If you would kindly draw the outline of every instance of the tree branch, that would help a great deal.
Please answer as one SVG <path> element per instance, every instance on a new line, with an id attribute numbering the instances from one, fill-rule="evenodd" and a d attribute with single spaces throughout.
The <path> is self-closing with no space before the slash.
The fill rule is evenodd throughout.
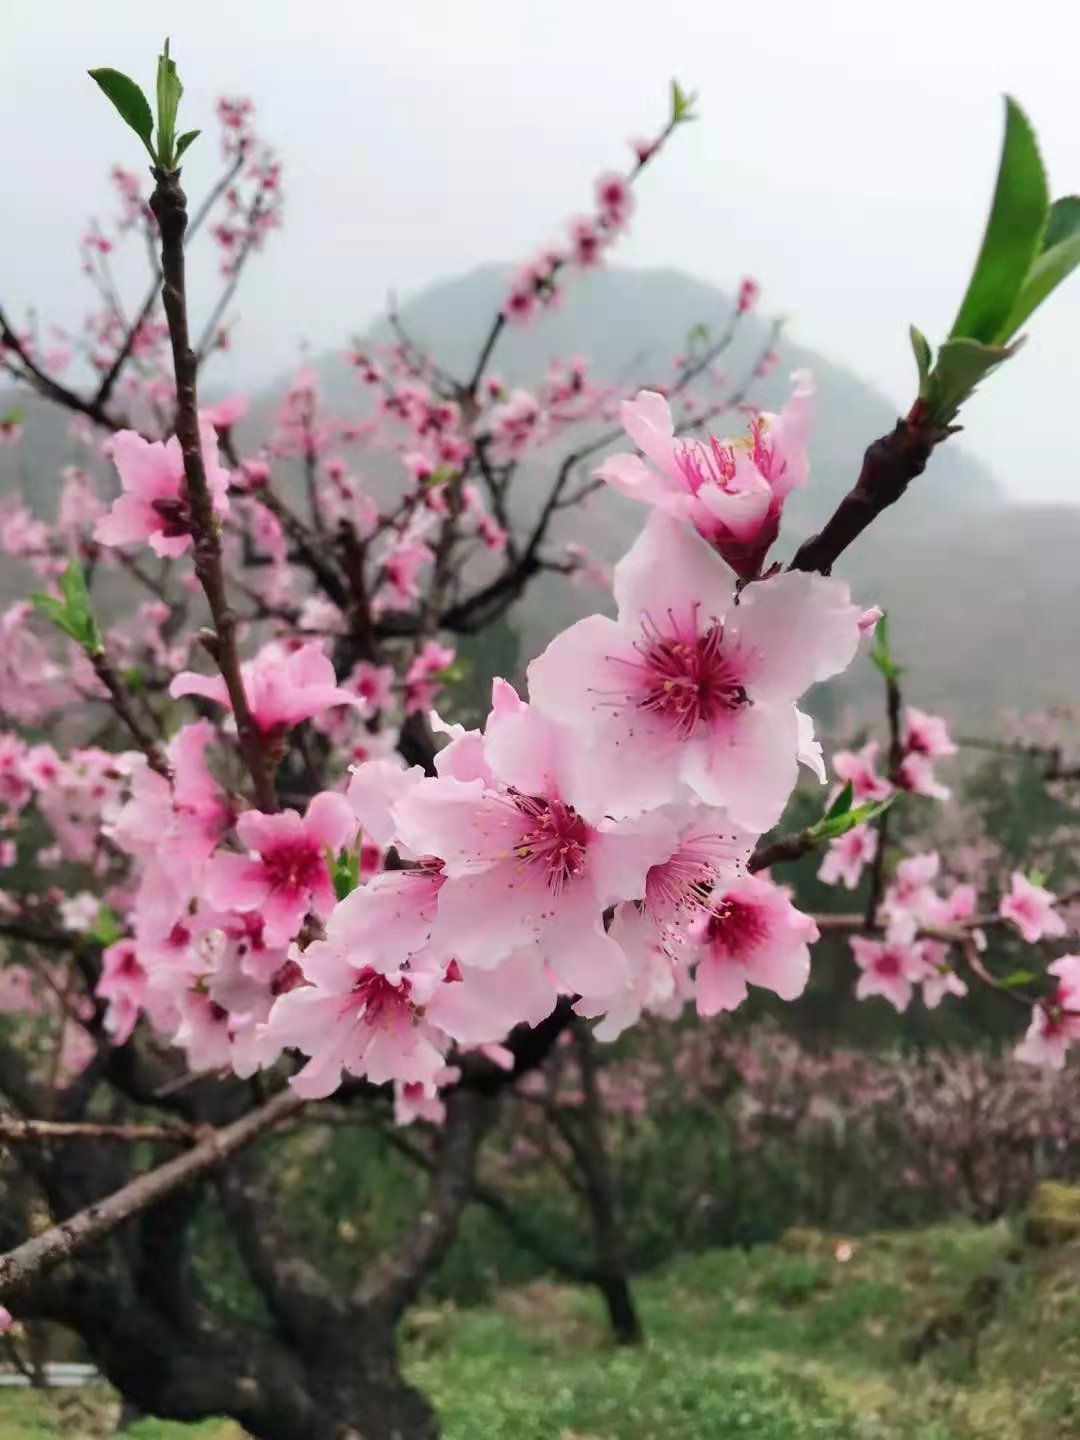
<path id="1" fill-rule="evenodd" d="M 461 1214 L 471 1195 L 479 1144 L 496 1117 L 493 1096 L 459 1086 L 446 1095 L 447 1114 L 440 1132 L 440 1143 L 427 1200 L 419 1214 L 408 1225 L 408 1232 L 398 1248 L 374 1263 L 354 1292 L 353 1301 L 359 1308 L 384 1320 L 395 1320 L 415 1298 L 427 1274 L 440 1262 L 453 1240 Z"/>
<path id="2" fill-rule="evenodd" d="M 5 1302 L 17 1296 L 43 1273 L 116 1230 L 119 1226 L 222 1162 L 302 1107 L 305 1101 L 288 1088 L 262 1106 L 232 1124 L 210 1134 L 189 1151 L 137 1177 L 123 1187 L 0 1257 L 0 1296 Z"/>
<path id="3" fill-rule="evenodd" d="M 906 418 L 899 420 L 891 433 L 876 440 L 866 450 L 858 479 L 822 530 L 799 546 L 789 568 L 828 575 L 839 556 L 887 508 L 899 500 L 910 482 L 924 471 L 933 449 L 952 433 L 951 429 L 931 425 L 922 402 L 917 401 Z"/>
<path id="4" fill-rule="evenodd" d="M 159 224 L 162 249 L 163 299 L 170 332 L 177 392 L 177 434 L 182 449 L 193 533 L 195 568 L 208 602 L 215 628 L 214 657 L 224 678 L 236 724 L 240 748 L 252 780 L 259 809 L 273 812 L 277 807 L 273 778 L 262 740 L 251 713 L 242 678 L 236 639 L 236 616 L 228 604 L 218 526 L 209 489 L 199 431 L 197 389 L 197 359 L 190 345 L 185 274 L 184 236 L 187 223 L 186 199 L 177 174 L 157 170 L 150 204 Z"/>

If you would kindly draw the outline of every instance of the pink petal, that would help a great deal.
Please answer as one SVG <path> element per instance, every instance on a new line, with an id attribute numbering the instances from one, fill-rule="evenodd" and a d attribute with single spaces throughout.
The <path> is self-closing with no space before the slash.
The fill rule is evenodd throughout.
<path id="1" fill-rule="evenodd" d="M 539 871 L 512 860 L 493 866 L 485 872 L 448 880 L 440 893 L 436 918 L 432 930 L 432 946 L 439 952 L 457 958 L 461 964 L 490 970 L 512 951 L 533 941 L 542 927 L 544 912 L 551 907 L 551 894 Z"/>
<path id="2" fill-rule="evenodd" d="M 353 812 L 345 796 L 339 793 L 326 791 L 315 795 L 309 804 L 303 827 L 306 833 L 335 854 L 349 844 L 355 836 L 357 827 Z"/>
<path id="3" fill-rule="evenodd" d="M 262 904 L 269 890 L 269 882 L 265 868 L 260 861 L 222 851 L 210 860 L 204 877 L 204 893 L 209 903 L 222 910 L 246 911 L 256 909 Z"/>
<path id="4" fill-rule="evenodd" d="M 733 713 L 710 734 L 682 748 L 682 778 L 699 797 L 708 804 L 725 807 L 733 820 L 745 828 L 760 834 L 778 822 L 797 779 L 798 724 L 793 704 L 772 705 L 753 703 Z"/>
<path id="5" fill-rule="evenodd" d="M 417 855 L 434 853 L 444 860 L 446 874 L 452 877 L 487 868 L 512 852 L 525 827 L 525 820 L 509 800 L 484 787 L 481 781 L 462 782 L 449 778 L 420 780 L 397 804 L 394 811 L 400 839 Z"/>
<path id="6" fill-rule="evenodd" d="M 634 546 L 614 569 L 614 592 L 621 622 L 638 622 L 650 616 L 655 624 L 663 624 L 669 613 L 684 624 L 700 625 L 724 618 L 733 604 L 735 577 L 730 569 L 695 531 L 659 512 L 652 513 Z"/>
<path id="7" fill-rule="evenodd" d="M 200 696 L 226 706 L 230 704 L 227 688 L 224 679 L 220 676 L 206 676 L 195 672 L 185 671 L 175 676 L 170 685 L 169 692 L 174 699 L 190 695 Z"/>
<path id="8" fill-rule="evenodd" d="M 626 431 L 637 446 L 661 471 L 670 472 L 675 469 L 675 445 L 673 421 L 669 404 L 658 392 L 643 389 L 631 400 L 623 401 L 620 407 L 620 419 Z"/>
<path id="9" fill-rule="evenodd" d="M 845 669 L 856 654 L 860 637 L 858 608 L 851 603 L 848 586 L 840 580 L 797 572 L 789 572 L 747 586 L 733 621 L 741 644 L 758 656 L 750 688 L 752 695 L 795 700 L 813 683 L 825 680 Z"/>
<path id="10" fill-rule="evenodd" d="M 694 498 L 684 487 L 678 487 L 665 473 L 659 474 L 647 465 L 637 456 L 629 454 L 618 454 L 606 458 L 596 471 L 596 476 L 628 497 L 654 506 L 676 517 L 688 517 Z"/>

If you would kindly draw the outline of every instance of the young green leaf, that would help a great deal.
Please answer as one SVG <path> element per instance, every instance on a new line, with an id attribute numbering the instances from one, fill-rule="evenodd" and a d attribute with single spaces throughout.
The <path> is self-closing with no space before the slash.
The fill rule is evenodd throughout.
<path id="1" fill-rule="evenodd" d="M 910 336 L 919 376 L 919 398 L 924 400 L 928 398 L 929 390 L 929 378 L 932 367 L 932 350 L 925 336 L 913 324 L 910 328 Z"/>
<path id="2" fill-rule="evenodd" d="M 116 916 L 108 905 L 102 904 L 99 910 L 96 920 L 88 932 L 89 937 L 103 947 L 107 947 L 115 942 L 120 938 L 121 932 Z"/>
<path id="3" fill-rule="evenodd" d="M 995 193 L 983 241 L 967 291 L 949 336 L 953 340 L 962 339 L 992 345 L 1000 340 L 1004 326 L 1012 312 L 1029 271 L 1039 251 L 1047 221 L 1050 203 L 1046 178 L 1033 131 L 1021 108 L 1007 95 L 1005 133 Z"/>
<path id="4" fill-rule="evenodd" d="M 1042 245 L 1043 253 L 1080 232 L 1080 196 L 1065 196 L 1055 201 L 1051 207 Z"/>
<path id="5" fill-rule="evenodd" d="M 100 68 L 88 72 L 125 121 L 143 142 L 152 160 L 157 164 L 157 158 L 152 144 L 153 116 L 148 102 L 139 85 L 121 72 L 110 68 Z"/>
<path id="6" fill-rule="evenodd" d="M 1000 981 L 1003 986 L 1016 987 L 1030 984 L 1038 978 L 1035 973 L 1025 969 L 1019 969 L 1012 972 Z"/>
<path id="7" fill-rule="evenodd" d="M 835 803 L 821 820 L 812 825 L 808 831 L 812 844 L 819 844 L 838 838 L 858 826 L 874 820 L 890 807 L 895 797 L 891 796 L 879 802 L 868 802 L 859 806 L 835 813 Z M 845 789 L 851 791 L 850 783 Z"/>
<path id="8" fill-rule="evenodd" d="M 985 377 L 1014 354 L 1023 342 L 1019 340 L 1010 345 L 986 345 L 972 339 L 950 339 L 940 347 L 936 364 L 929 378 L 928 405 L 932 421 L 942 426 L 951 425 L 961 407 Z"/>
<path id="9" fill-rule="evenodd" d="M 88 653 L 91 657 L 103 654 L 104 648 L 102 636 L 92 613 L 84 575 L 80 564 L 73 560 L 60 578 L 61 598 L 43 593 L 33 593 L 30 598 L 33 605 Z"/>
<path id="10" fill-rule="evenodd" d="M 178 157 L 174 152 L 176 121 L 179 103 L 184 90 L 177 74 L 175 63 L 169 55 L 169 39 L 165 40 L 162 53 L 159 57 L 157 70 L 158 142 L 158 164 L 166 169 L 173 169 Z"/>
<path id="11" fill-rule="evenodd" d="M 356 889 L 359 883 L 360 865 L 360 839 L 352 850 L 343 851 L 338 855 L 327 849 L 327 861 L 336 897 L 339 901 L 343 900 Z"/>
<path id="12" fill-rule="evenodd" d="M 1057 288 L 1080 263 L 1080 197 L 1069 196 L 1055 202 L 1050 214 L 1042 249 L 1031 268 L 1002 331 L 1004 339 L 1011 337 L 1053 290 Z"/>
<path id="13" fill-rule="evenodd" d="M 684 91 L 679 82 L 673 78 L 671 85 L 671 123 L 676 125 L 696 118 L 692 111 L 697 98 L 696 93 Z"/>
<path id="14" fill-rule="evenodd" d="M 853 795 L 853 782 L 848 781 L 827 810 L 824 819 L 833 819 L 845 815 L 851 810 Z"/>
<path id="15" fill-rule="evenodd" d="M 849 817 L 852 821 L 852 829 L 856 825 L 868 823 L 880 817 L 894 802 L 896 797 L 894 793 L 883 800 L 867 802 L 852 809 L 849 813 Z"/>
<path id="16" fill-rule="evenodd" d="M 889 639 L 887 614 L 882 614 L 875 627 L 873 644 L 869 652 L 869 658 L 886 680 L 897 680 L 903 673 L 903 668 L 896 663 L 892 656 Z"/>
<path id="17" fill-rule="evenodd" d="M 201 132 L 198 128 L 185 133 L 177 140 L 175 156 L 177 164 L 183 155 Z"/>

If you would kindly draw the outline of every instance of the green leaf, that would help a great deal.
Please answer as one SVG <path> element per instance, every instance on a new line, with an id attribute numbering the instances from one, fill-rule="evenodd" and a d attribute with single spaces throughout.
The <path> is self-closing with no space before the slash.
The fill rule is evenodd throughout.
<path id="1" fill-rule="evenodd" d="M 812 842 L 818 844 L 838 838 L 851 830 L 876 818 L 891 806 L 896 796 L 890 796 L 881 802 L 870 802 L 835 814 L 837 801 L 820 821 L 811 826 L 808 833 Z M 850 784 L 845 787 L 845 791 L 850 792 L 851 788 Z"/>
<path id="2" fill-rule="evenodd" d="M 102 903 L 94 924 L 88 932 L 88 936 L 104 947 L 111 945 L 121 937 L 121 931 L 116 916 L 108 905 Z"/>
<path id="3" fill-rule="evenodd" d="M 1080 196 L 1066 196 L 1055 201 L 1051 207 L 1043 238 L 1042 249 L 1043 253 L 1080 232 Z"/>
<path id="4" fill-rule="evenodd" d="M 696 102 L 697 96 L 695 92 L 684 91 L 679 82 L 673 78 L 671 85 L 671 124 L 676 125 L 698 118 L 693 114 L 693 107 Z"/>
<path id="5" fill-rule="evenodd" d="M 852 829 L 855 825 L 868 823 L 881 816 L 893 804 L 896 797 L 895 793 L 882 800 L 867 802 L 852 809 L 849 814 L 853 821 Z"/>
<path id="6" fill-rule="evenodd" d="M 187 132 L 178 138 L 176 148 L 175 159 L 178 163 L 185 152 L 199 135 L 201 132 L 198 128 Z"/>
<path id="7" fill-rule="evenodd" d="M 918 370 L 919 380 L 919 398 L 924 400 L 928 397 L 929 389 L 929 377 L 932 366 L 932 350 L 923 333 L 912 324 L 909 331 Z"/>
<path id="8" fill-rule="evenodd" d="M 698 343 L 707 344 L 709 337 L 709 330 L 706 324 L 702 322 L 698 322 L 687 332 L 687 347 L 692 348 Z"/>
<path id="9" fill-rule="evenodd" d="M 20 406 L 16 406 L 0 416 L 0 425 L 7 426 L 16 426 L 22 424 L 25 417 L 25 409 Z"/>
<path id="10" fill-rule="evenodd" d="M 1080 197 L 1070 197 L 1054 202 L 1042 249 L 1031 268 L 1007 320 L 1002 328 L 1002 337 L 1006 339 L 1012 336 L 1054 289 L 1058 287 L 1080 263 Z"/>
<path id="11" fill-rule="evenodd" d="M 1019 340 L 1010 345 L 986 345 L 971 339 L 950 339 L 940 347 L 936 364 L 929 378 L 928 405 L 932 422 L 942 426 L 951 425 L 961 407 L 985 377 L 1014 354 L 1023 342 Z"/>
<path id="12" fill-rule="evenodd" d="M 1003 985 L 1013 987 L 1026 985 L 1032 983 L 1038 978 L 1035 973 L 1025 969 L 1019 969 L 1012 972 L 1007 976 L 1001 979 L 1000 983 Z"/>
<path id="13" fill-rule="evenodd" d="M 141 139 L 156 164 L 157 158 L 152 144 L 153 118 L 149 103 L 139 85 L 121 72 L 110 68 L 100 68 L 88 72 L 130 127 Z"/>
<path id="14" fill-rule="evenodd" d="M 851 810 L 853 795 L 853 783 L 848 781 L 826 812 L 824 819 L 833 819 L 846 814 Z"/>
<path id="15" fill-rule="evenodd" d="M 1047 182 L 1033 131 L 1021 108 L 1007 95 L 1005 133 L 994 199 L 979 255 L 966 293 L 949 338 L 964 339 L 991 345 L 1001 339 L 1003 330 L 1042 242 L 1050 204 Z"/>
<path id="16" fill-rule="evenodd" d="M 179 103 L 184 90 L 177 74 L 175 63 L 169 55 L 169 39 L 165 40 L 162 53 L 159 57 L 157 70 L 158 144 L 158 164 L 165 169 L 174 169 L 177 157 L 174 151 L 176 121 Z"/>
<path id="17" fill-rule="evenodd" d="M 895 662 L 890 648 L 887 614 L 883 613 L 875 627 L 873 644 L 869 652 L 869 658 L 886 680 L 898 680 L 903 673 L 903 668 Z"/>
<path id="18" fill-rule="evenodd" d="M 343 900 L 356 889 L 359 883 L 360 849 L 359 836 L 355 847 L 336 856 L 327 848 L 327 861 L 336 897 L 339 901 Z"/>
<path id="19" fill-rule="evenodd" d="M 33 593 L 30 598 L 35 607 L 44 614 L 58 627 L 92 656 L 102 655 L 104 648 L 102 636 L 91 611 L 89 595 L 81 565 L 76 561 L 71 561 L 61 577 L 60 586 L 62 598 L 42 593 Z"/>

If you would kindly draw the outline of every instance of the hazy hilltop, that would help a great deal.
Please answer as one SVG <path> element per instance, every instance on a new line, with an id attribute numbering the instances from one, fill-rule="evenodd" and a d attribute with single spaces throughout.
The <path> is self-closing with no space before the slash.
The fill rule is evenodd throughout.
<path id="1" fill-rule="evenodd" d="M 1027 507 L 1010 504 L 992 471 L 964 451 L 962 438 L 941 448 L 907 497 L 844 557 L 837 571 L 851 579 L 861 600 L 885 604 L 919 699 L 987 729 L 996 710 L 1037 708 L 1080 695 L 1076 614 L 1080 611 L 1080 507 Z M 692 327 L 703 323 L 717 337 L 731 314 L 731 297 L 678 271 L 608 269 L 575 279 L 561 306 L 531 326 L 505 332 L 492 367 L 510 384 L 535 381 L 555 356 L 584 355 L 598 379 L 662 380 Z M 748 396 L 766 408 L 779 408 L 788 392 L 791 369 L 810 367 L 818 388 L 818 418 L 811 446 L 812 481 L 790 499 L 777 557 L 782 559 L 829 514 L 855 478 L 865 445 L 896 422 L 892 403 L 852 372 L 805 347 L 781 341 L 775 371 L 753 384 Z M 409 332 L 452 373 L 467 375 L 506 287 L 506 270 L 487 267 L 430 287 L 402 304 L 399 311 Z M 31 397 L 25 401 L 25 439 L 18 448 L 0 451 L 0 495 L 19 484 L 40 512 L 52 514 L 62 465 L 86 456 L 69 435 L 68 416 Z M 525 657 L 534 653 L 564 624 L 607 603 L 603 592 L 553 581 L 537 584 L 511 615 Z M 642 520 L 641 508 L 604 489 L 562 520 L 561 539 L 575 539 L 603 560 L 616 560 L 633 540 Z M 344 417 L 360 417 L 371 402 L 342 349 L 314 361 L 327 408 Z M 721 364 L 734 387 L 753 369 L 769 331 L 766 319 L 745 321 Z M 546 491 L 563 448 L 532 455 L 518 481 L 518 514 L 525 520 Z M 255 445 L 290 377 L 283 373 L 280 382 L 260 393 L 239 433 L 241 442 Z M 376 493 L 384 493 L 400 472 L 391 456 L 363 452 L 355 462 Z M 835 701 L 873 694 L 874 677 L 865 664 L 845 683 Z M 386 327 L 377 324 L 371 335 L 385 339 Z"/>

